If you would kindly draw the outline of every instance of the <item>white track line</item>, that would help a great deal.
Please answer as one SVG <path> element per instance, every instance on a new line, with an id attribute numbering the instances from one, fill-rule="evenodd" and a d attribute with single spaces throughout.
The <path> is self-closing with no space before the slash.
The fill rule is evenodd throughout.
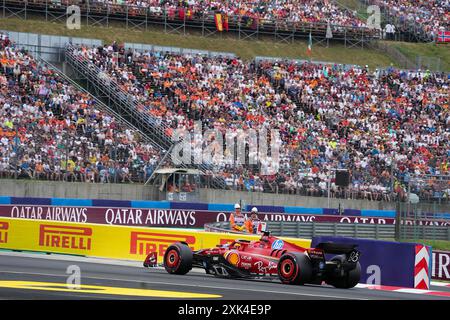
<path id="1" fill-rule="evenodd" d="M 0 251 L 0 256 L 8 256 L 24 258 L 30 258 L 51 260 L 87 263 L 99 264 L 117 266 L 133 267 L 143 269 L 143 262 L 127 260 L 117 260 L 101 258 L 89 257 L 83 257 L 54 254 L 47 255 L 47 254 L 26 253 L 18 252 L 4 252 Z M 189 272 L 200 273 L 206 273 L 203 269 L 198 268 L 194 268 Z M 162 267 L 152 267 L 151 270 L 166 270 Z"/>
<path id="2" fill-rule="evenodd" d="M 18 252 L 0 251 L 0 256 L 6 256 L 30 258 L 42 259 L 64 261 L 71 261 L 91 263 L 103 264 L 123 266 L 136 267 L 143 268 L 143 261 L 121 260 L 110 259 L 90 257 L 69 256 L 69 255 L 58 254 L 32 253 Z"/>
<path id="3" fill-rule="evenodd" d="M 431 285 L 434 286 L 449 287 L 450 287 L 450 282 L 445 282 L 431 281 Z"/>

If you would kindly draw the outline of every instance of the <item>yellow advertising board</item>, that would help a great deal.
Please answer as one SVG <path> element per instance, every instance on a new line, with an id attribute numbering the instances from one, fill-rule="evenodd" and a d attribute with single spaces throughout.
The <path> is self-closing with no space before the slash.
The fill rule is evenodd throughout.
<path id="1" fill-rule="evenodd" d="M 167 228 L 154 228 L 119 226 L 115 226 L 95 224 L 86 224 L 5 218 L 0 218 L 0 249 L 12 249 L 78 255 L 107 258 L 143 261 L 148 253 L 154 251 L 158 252 L 158 260 L 161 261 L 165 251 L 170 244 L 179 241 L 184 241 L 194 250 L 205 248 L 214 247 L 218 244 L 223 244 L 236 239 L 256 240 L 259 236 L 253 235 L 240 235 L 199 231 L 180 230 Z M 309 247 L 312 240 L 288 238 L 281 238 L 288 241 L 304 247 Z"/>

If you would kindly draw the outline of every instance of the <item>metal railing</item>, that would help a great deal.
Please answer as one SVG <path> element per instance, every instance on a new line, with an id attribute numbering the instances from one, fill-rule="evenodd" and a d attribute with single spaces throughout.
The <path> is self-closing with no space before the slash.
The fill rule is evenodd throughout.
<path id="1" fill-rule="evenodd" d="M 109 76 L 97 66 L 83 57 L 74 55 L 74 52 L 77 48 L 69 44 L 66 50 L 66 61 L 82 79 L 87 82 L 88 91 L 107 100 L 109 105 L 115 105 L 120 112 L 132 120 L 132 123 L 142 131 L 151 136 L 157 145 L 165 152 L 170 152 L 174 144 L 168 134 L 170 128 L 160 119 L 155 118 L 148 113 L 151 107 L 142 105 L 137 102 L 135 97 L 127 92 L 115 81 L 109 78 Z M 222 177 L 212 178 L 212 187 L 220 189 L 228 189 Z M 212 164 L 204 163 L 196 165 L 182 164 L 179 166 L 184 168 L 195 167 L 204 172 L 208 171 Z"/>
<path id="2" fill-rule="evenodd" d="M 68 43 L 79 45 L 84 45 L 92 47 L 102 45 L 102 40 L 97 39 L 73 37 L 56 35 L 52 35 L 33 33 L 11 31 L 9 30 L 0 30 L 1 34 L 7 34 L 9 38 L 14 44 L 17 47 L 23 48 L 25 49 L 34 56 L 39 56 L 47 61 L 54 63 L 60 63 L 64 62 L 64 52 Z"/>
<path id="3" fill-rule="evenodd" d="M 163 124 L 161 119 L 157 119 L 144 112 L 136 112 L 141 108 L 136 103 L 134 97 L 126 92 L 114 81 L 106 73 L 86 59 L 80 59 L 80 56 L 75 56 L 73 52 L 75 48 L 70 44 L 65 51 L 66 61 L 78 75 L 82 76 L 81 80 L 87 81 L 88 91 L 101 98 L 106 99 L 109 105 L 114 105 L 120 113 L 142 132 L 149 136 L 152 140 L 161 150 L 167 151 L 171 148 L 172 143 L 166 133 L 167 127 Z"/>
<path id="4" fill-rule="evenodd" d="M 381 1 L 377 0 L 359 0 L 360 5 L 359 8 L 360 10 L 370 5 L 378 5 L 381 9 L 382 23 L 386 24 L 390 23 L 396 25 L 396 32 L 393 40 L 404 41 L 410 41 L 429 42 L 434 40 L 432 36 L 424 30 L 424 26 L 415 22 L 406 19 L 402 19 L 398 16 L 394 14 L 392 10 L 389 6 L 385 6 Z"/>
<path id="5" fill-rule="evenodd" d="M 122 24 L 128 29 L 134 29 L 147 30 L 151 27 L 158 26 L 164 29 L 165 33 L 173 33 L 185 35 L 195 30 L 205 37 L 222 33 L 217 30 L 214 18 L 216 12 L 195 12 L 190 17 L 186 14 L 181 17 L 178 12 L 173 15 L 171 10 L 162 7 L 159 13 L 152 12 L 151 8 L 146 8 L 123 4 L 94 3 L 90 1 L 80 1 L 78 4 L 80 11 L 82 25 L 91 26 L 104 26 L 108 27 L 115 24 Z M 256 18 L 245 15 L 230 15 L 228 19 L 228 33 L 237 35 L 239 39 L 258 39 L 262 37 L 271 37 L 277 41 L 291 43 L 299 39 L 306 39 L 311 32 L 314 39 L 326 39 L 327 23 L 292 22 L 285 19 L 272 20 Z M 45 21 L 56 22 L 66 22 L 68 4 L 61 1 L 57 2 L 50 0 L 28 0 L 24 1 L 12 0 L 0 0 L 3 7 L 2 13 L 4 18 L 13 17 L 25 19 L 37 15 L 45 17 Z M 333 40 L 343 41 L 347 45 L 353 46 L 359 44 L 363 46 L 368 41 L 380 37 L 379 31 L 366 27 L 347 26 L 332 24 Z"/>
<path id="6" fill-rule="evenodd" d="M 395 225 L 371 224 L 358 224 L 315 222 L 290 222 L 282 221 L 278 222 L 270 221 L 265 221 L 267 225 L 267 229 L 272 235 L 277 236 L 312 239 L 317 236 L 337 236 L 359 238 L 393 240 L 395 237 Z M 439 240 L 446 240 L 450 241 L 450 226 L 422 225 L 418 226 L 408 225 L 402 226 L 402 235 L 401 239 L 407 239 L 411 240 L 415 239 L 428 240 L 426 239 Z M 244 234 L 246 233 L 230 231 L 230 222 L 218 222 L 205 225 L 205 231 L 234 233 L 239 234 Z"/>
<path id="7" fill-rule="evenodd" d="M 131 49 L 135 51 L 143 53 L 148 52 L 162 52 L 174 54 L 179 55 L 189 54 L 196 55 L 201 55 L 206 56 L 212 58 L 216 57 L 229 58 L 229 59 L 236 58 L 236 54 L 229 52 L 221 52 L 215 51 L 194 49 L 177 47 L 173 46 L 163 46 L 148 44 L 137 43 L 133 43 L 125 42 L 122 46 L 127 49 Z"/>
<path id="8" fill-rule="evenodd" d="M 75 172 L 69 176 L 68 172 L 63 173 L 59 173 L 55 171 L 45 172 L 36 172 L 32 167 L 27 175 L 21 169 L 18 160 L 22 153 L 19 147 L 13 162 L 9 168 L 0 172 L 0 178 L 10 178 L 19 179 L 28 177 L 33 179 L 42 180 L 85 181 L 87 176 L 80 172 Z M 54 72 L 53 74 L 58 77 L 58 81 L 61 81 L 71 85 L 79 92 L 89 94 L 89 98 L 95 102 L 95 108 L 108 114 L 114 116 L 118 124 L 122 127 L 138 131 L 138 129 L 125 119 L 118 113 L 93 96 L 78 84 L 62 72 L 55 66 L 41 57 L 35 51 L 34 59 L 39 67 L 44 66 Z M 150 145 L 157 150 L 161 151 L 159 147 L 151 138 L 140 132 L 140 142 Z M 65 142 L 62 151 L 67 156 L 74 146 L 70 147 L 71 136 L 67 133 Z M 142 180 L 140 171 L 131 169 L 130 172 L 130 179 L 135 182 L 139 182 Z M 121 177 L 117 174 L 113 177 L 108 177 L 107 182 L 114 183 L 118 183 Z M 114 155 L 117 155 L 117 143 L 111 146 Z M 94 182 L 101 182 L 100 176 L 96 172 Z M 116 166 L 120 161 L 114 156 L 111 160 Z M 66 171 L 67 167 L 60 169 Z M 145 173 L 142 174 L 145 178 Z"/>
<path id="9" fill-rule="evenodd" d="M 38 61 L 40 61 L 46 65 L 56 73 L 59 77 L 63 79 L 69 83 L 79 91 L 84 93 L 89 94 L 90 98 L 96 102 L 96 108 L 110 115 L 113 115 L 119 124 L 128 128 L 136 131 L 140 131 L 143 143 L 144 142 L 151 145 L 156 149 L 161 151 L 160 146 L 152 140 L 152 138 L 141 131 L 131 123 L 124 118 L 117 112 L 113 109 L 108 106 L 96 97 L 90 94 L 87 90 L 82 87 L 61 71 L 54 65 L 38 55 L 34 57 Z"/>

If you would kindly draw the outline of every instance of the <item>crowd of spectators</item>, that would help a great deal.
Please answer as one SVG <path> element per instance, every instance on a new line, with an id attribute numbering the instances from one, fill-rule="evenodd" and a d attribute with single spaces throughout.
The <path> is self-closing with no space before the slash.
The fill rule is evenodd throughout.
<path id="1" fill-rule="evenodd" d="M 237 1 L 205 0 L 58 0 L 51 3 L 55 5 L 88 4 L 92 12 L 107 10 L 111 13 L 125 12 L 125 6 L 128 6 L 128 14 L 132 16 L 148 13 L 155 17 L 166 15 L 170 19 L 182 19 L 199 20 L 205 18 L 214 19 L 214 13 L 221 13 L 229 19 L 230 24 L 239 20 L 247 26 L 255 28 L 258 24 L 260 28 L 275 23 L 279 26 L 296 27 L 307 24 L 321 24 L 326 26 L 328 22 L 332 25 L 334 30 L 339 30 L 345 27 L 367 27 L 366 21 L 358 16 L 357 12 L 348 9 L 333 0 L 245 0 Z M 441 30 L 450 30 L 450 0 L 374 0 L 365 2 L 371 5 L 379 5 L 384 13 L 397 18 L 397 21 L 389 21 L 388 25 L 393 24 L 398 32 L 410 32 L 420 27 L 429 36 L 435 39 Z M 29 0 L 33 3 L 45 2 L 45 0 Z M 391 33 L 387 32 L 387 38 L 391 39 Z"/>
<path id="2" fill-rule="evenodd" d="M 209 175 L 222 178 L 229 187 L 239 190 L 279 192 L 317 196 L 333 195 L 374 200 L 392 200 L 393 191 L 399 195 L 414 175 L 449 175 L 450 138 L 449 75 L 426 70 L 406 71 L 392 68 L 371 71 L 366 67 L 287 61 L 245 62 L 238 58 L 157 52 L 137 52 L 114 43 L 108 46 L 91 48 L 77 46 L 72 53 L 79 59 L 95 65 L 133 97 L 139 112 L 160 120 L 171 134 L 174 129 L 183 129 L 192 136 L 196 120 L 201 121 L 203 129 L 214 128 L 223 134 L 231 132 L 240 142 L 247 129 L 264 130 L 277 129 L 281 140 L 270 142 L 280 146 L 280 161 L 275 163 L 270 157 L 260 157 L 255 165 L 238 164 L 235 159 L 212 159 Z M 124 126 L 113 116 L 97 108 L 96 102 L 90 95 L 79 90 L 23 49 L 16 48 L 3 33 L 0 41 L 0 177 L 96 182 L 129 182 L 146 180 L 159 161 L 160 154 L 152 145 L 144 143 L 138 133 Z M 338 188 L 333 180 L 333 169 L 347 168 L 351 174 L 351 188 Z M 447 190 L 449 186 L 436 187 L 431 183 L 418 191 L 431 198 Z M 202 150 L 213 139 L 193 139 L 193 146 Z M 248 157 L 255 157 L 250 149 Z"/>
<path id="3" fill-rule="evenodd" d="M 293 25 L 298 24 L 321 23 L 326 25 L 329 22 L 334 25 L 350 27 L 362 27 L 366 26 L 364 21 L 360 20 L 355 13 L 340 6 L 335 1 L 329 0 L 245 0 L 237 1 L 205 0 L 92 0 L 88 2 L 94 11 L 96 7 L 100 8 L 108 5 L 113 12 L 119 12 L 124 5 L 128 5 L 133 14 L 139 14 L 141 9 L 146 10 L 151 14 L 155 16 L 161 16 L 166 13 L 170 18 L 180 17 L 180 10 L 182 10 L 182 17 L 189 19 L 197 19 L 205 17 L 212 18 L 214 13 L 221 13 L 229 18 L 230 22 L 239 17 L 243 17 L 250 25 L 254 22 L 263 25 L 267 23 L 276 21 L 286 23 Z M 67 5 L 87 1 L 69 0 L 62 0 L 62 3 Z"/>
<path id="4" fill-rule="evenodd" d="M 367 67 L 288 62 L 284 63 L 263 62 L 259 66 L 273 77 L 275 87 L 288 92 L 307 115 L 300 114 L 292 125 L 298 129 L 291 142 L 298 145 L 292 157 L 311 161 L 311 165 L 316 168 L 318 174 L 330 168 L 349 168 L 352 175 L 352 189 L 364 195 L 378 194 L 377 198 L 389 192 L 395 182 L 408 183 L 412 175 L 449 175 L 450 137 L 449 89 L 450 81 L 447 74 L 432 73 L 426 70 L 404 71 L 392 68 L 370 72 Z M 308 159 L 310 152 L 314 156 Z M 444 185 L 444 190 L 449 187 Z"/>
<path id="5" fill-rule="evenodd" d="M 98 108 L 92 96 L 77 89 L 45 64 L 35 59 L 24 49 L 16 48 L 6 35 L 0 34 L 0 177 L 92 182 L 125 182 L 142 181 L 151 174 L 159 160 L 160 155 L 158 150 L 150 144 L 144 142 L 139 133 L 123 125 L 120 120 Z"/>
<path id="6" fill-rule="evenodd" d="M 133 95 L 139 110 L 161 120 L 170 130 L 183 128 L 192 133 L 195 120 L 201 120 L 204 127 L 235 132 L 239 139 L 240 129 L 278 129 L 281 138 L 279 163 L 272 162 L 270 158 L 260 158 L 260 166 L 244 165 L 224 159 L 217 160 L 209 173 L 223 178 L 228 187 L 243 190 L 297 193 L 322 197 L 330 191 L 333 195 L 374 200 L 392 200 L 392 190 L 400 194 L 413 174 L 447 175 L 450 153 L 449 80 L 447 75 L 422 71 L 404 71 L 393 69 L 371 71 L 366 67 L 287 62 L 244 62 L 237 58 L 212 57 L 156 52 L 139 52 L 114 45 L 95 48 L 78 47 L 75 51 L 75 55 L 96 65 L 121 85 L 124 90 Z M 350 169 L 352 180 L 350 188 L 338 188 L 333 181 L 334 169 Z M 273 169 L 278 174 L 262 174 L 264 167 Z M 440 190 L 430 190 L 432 196 Z M 204 138 L 203 143 L 212 141 Z"/>
<path id="7" fill-rule="evenodd" d="M 409 25 L 420 26 L 431 38 L 435 38 L 438 36 L 438 32 L 444 30 L 450 31 L 450 0 L 428 0 L 424 1 L 420 0 L 375 0 L 371 2 L 380 6 L 385 11 L 391 15 L 397 17 L 399 26 L 405 24 Z"/>

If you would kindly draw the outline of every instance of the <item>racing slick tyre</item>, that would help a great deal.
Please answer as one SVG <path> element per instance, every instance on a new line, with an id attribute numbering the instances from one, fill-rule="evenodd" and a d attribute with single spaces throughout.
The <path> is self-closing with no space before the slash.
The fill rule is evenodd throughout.
<path id="1" fill-rule="evenodd" d="M 358 261 L 355 268 L 344 273 L 344 276 L 336 277 L 338 276 L 333 276 L 326 281 L 329 285 L 335 286 L 333 287 L 347 289 L 355 287 L 359 283 L 361 274 L 361 266 Z M 331 261 L 336 261 L 341 263 L 345 262 L 346 258 L 345 255 L 339 255 L 332 258 Z"/>
<path id="2" fill-rule="evenodd" d="M 289 284 L 304 284 L 310 281 L 312 277 L 312 265 L 310 260 L 305 254 L 301 253 L 288 253 L 283 255 L 280 259 L 278 263 L 278 274 L 280 279 L 282 283 Z"/>
<path id="3" fill-rule="evenodd" d="M 189 272 L 192 268 L 193 254 L 191 249 L 186 244 L 182 243 L 176 243 L 170 246 L 169 246 L 164 255 L 164 265 L 165 269 L 168 273 L 173 274 L 183 275 Z"/>

